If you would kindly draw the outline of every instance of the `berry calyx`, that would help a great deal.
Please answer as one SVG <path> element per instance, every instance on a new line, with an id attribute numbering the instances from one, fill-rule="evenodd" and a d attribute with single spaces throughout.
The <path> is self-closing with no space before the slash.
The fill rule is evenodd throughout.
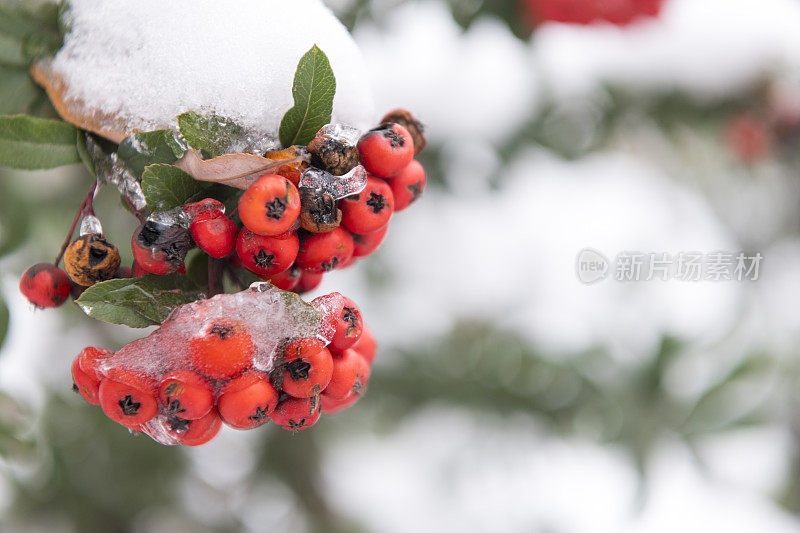
<path id="1" fill-rule="evenodd" d="M 231 319 L 219 319 L 208 322 L 201 330 L 198 337 L 191 340 L 189 345 L 193 366 L 206 376 L 213 379 L 222 379 L 236 375 L 249 367 L 254 349 L 251 337 L 242 323 Z"/>
<path id="2" fill-rule="evenodd" d="M 101 408 L 108 417 L 125 426 L 133 426 L 145 423 L 154 417 L 158 412 L 158 406 L 154 391 L 148 379 L 133 372 L 123 372 L 115 374 L 115 379 L 104 379 L 99 386 L 98 397 Z"/>
<path id="3" fill-rule="evenodd" d="M 190 420 L 198 419 L 206 415 L 212 409 L 214 402 L 213 391 L 210 383 L 195 371 L 185 370 L 176 370 L 166 375 L 161 381 L 159 388 L 159 400 L 164 409 L 169 416 Z"/>
<path id="4" fill-rule="evenodd" d="M 224 258 L 232 253 L 235 246 L 238 229 L 237 225 L 220 211 L 216 210 L 209 210 L 200 213 L 193 219 L 189 227 L 192 238 L 197 246 L 213 258 Z"/>
<path id="5" fill-rule="evenodd" d="M 364 190 L 357 194 L 343 198 L 340 202 L 340 207 L 342 211 L 342 225 L 353 233 L 360 234 L 366 234 L 376 231 L 388 223 L 394 210 L 394 198 L 391 187 L 384 180 L 369 176 Z"/>
<path id="6" fill-rule="evenodd" d="M 318 395 L 328 384 L 332 376 L 333 364 L 331 354 L 327 349 L 323 348 L 315 353 L 303 355 L 292 359 L 284 365 L 282 373 L 281 387 L 284 392 L 296 398 L 305 398 Z"/>
<path id="7" fill-rule="evenodd" d="M 319 420 L 320 414 L 319 396 L 313 396 L 309 398 L 298 398 L 290 397 L 283 400 L 278 404 L 272 413 L 271 418 L 276 424 L 290 431 L 298 431 L 312 426 Z"/>
<path id="8" fill-rule="evenodd" d="M 363 322 L 360 310 L 354 302 L 339 293 L 336 292 L 313 299 L 311 304 L 322 313 L 323 329 L 327 332 L 331 327 L 333 331 L 333 336 L 329 346 L 331 350 L 340 351 L 351 347 L 358 341 L 362 334 Z"/>
<path id="9" fill-rule="evenodd" d="M 243 228 L 236 239 L 236 254 L 243 266 L 260 277 L 266 279 L 287 270 L 294 262 L 298 254 L 300 243 L 297 235 L 293 232 L 276 236 L 265 236 L 256 234 L 247 229 Z"/>
<path id="10" fill-rule="evenodd" d="M 384 125 L 368 132 L 359 140 L 358 147 L 361 163 L 369 173 L 382 178 L 390 178 L 407 166 L 414 156 L 414 143 L 408 130 L 400 124 L 384 124 Z"/>
<path id="11" fill-rule="evenodd" d="M 69 278 L 65 272 L 54 265 L 49 263 L 38 263 L 28 268 L 22 275 L 19 286 L 20 292 L 33 304 L 39 308 L 53 308 L 61 305 L 69 298 L 71 288 Z"/>
<path id="12" fill-rule="evenodd" d="M 426 184 L 426 174 L 424 169 L 418 161 L 412 160 L 407 167 L 402 170 L 393 178 L 389 181 L 389 185 L 392 191 L 394 200 L 394 211 L 401 211 L 420 198 Z"/>
<path id="13" fill-rule="evenodd" d="M 391 123 L 395 123 L 401 125 L 407 129 L 413 140 L 415 156 L 423 151 L 426 146 L 427 142 L 424 132 L 424 125 L 412 115 L 408 110 L 402 109 L 396 109 L 386 114 L 381 121 L 382 124 Z"/>
<path id="14" fill-rule="evenodd" d="M 226 424 L 236 429 L 250 429 L 261 425 L 267 422 L 278 401 L 278 394 L 266 374 L 251 372 L 233 379 L 224 386 L 217 401 L 220 416 Z"/>
<path id="15" fill-rule="evenodd" d="M 353 253 L 353 239 L 349 232 L 338 226 L 330 232 L 304 235 L 301 241 L 296 263 L 299 267 L 309 272 L 320 273 L 331 271 L 349 259 Z"/>
<path id="16" fill-rule="evenodd" d="M 253 183 L 241 196 L 238 204 L 239 214 L 243 224 L 252 232 L 260 235 L 271 236 L 277 235 L 288 231 L 296 221 L 300 213 L 301 202 L 297 187 L 285 177 L 273 174 L 265 174 Z"/>

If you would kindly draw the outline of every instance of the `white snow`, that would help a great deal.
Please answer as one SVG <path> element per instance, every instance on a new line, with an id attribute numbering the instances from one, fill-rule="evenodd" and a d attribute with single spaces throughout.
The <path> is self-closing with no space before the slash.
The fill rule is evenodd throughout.
<path id="1" fill-rule="evenodd" d="M 375 121 L 367 74 L 360 52 L 345 28 L 320 0 L 241 0 L 234 4 L 210 0 L 136 0 L 72 0 L 69 21 L 71 30 L 54 60 L 54 68 L 67 81 L 69 98 L 83 100 L 91 109 L 125 117 L 134 128 L 150 129 L 175 125 L 175 117 L 184 111 L 213 112 L 261 133 L 275 135 L 283 114 L 293 105 L 291 90 L 297 62 L 316 43 L 329 58 L 337 80 L 337 89 L 334 104 L 334 120 L 365 128 Z"/>

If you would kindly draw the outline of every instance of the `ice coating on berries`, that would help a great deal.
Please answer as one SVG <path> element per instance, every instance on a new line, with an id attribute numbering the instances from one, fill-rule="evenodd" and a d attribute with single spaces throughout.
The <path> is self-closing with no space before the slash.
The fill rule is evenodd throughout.
<path id="1" fill-rule="evenodd" d="M 117 118 L 129 128 L 143 131 L 176 126 L 176 117 L 185 111 L 208 112 L 230 119 L 256 134 L 275 139 L 282 116 L 293 104 L 291 88 L 299 58 L 316 43 L 327 55 L 335 75 L 337 88 L 333 108 L 334 119 L 366 128 L 374 117 L 367 72 L 361 53 L 345 28 L 321 0 L 239 0 L 233 9 L 228 3 L 209 0 L 139 0 L 135 2 L 124 0 L 70 0 L 66 12 L 64 45 L 52 61 L 52 70 L 66 82 L 65 99 L 79 101 L 100 120 L 105 116 Z"/>
<path id="2" fill-rule="evenodd" d="M 80 225 L 79 234 L 81 236 L 92 234 L 103 234 L 103 229 L 99 219 L 93 215 L 87 215 L 83 217 Z"/>
<path id="3" fill-rule="evenodd" d="M 254 349 L 252 354 L 251 365 L 254 370 L 268 372 L 276 367 L 279 350 L 289 338 L 303 337 L 318 338 L 327 345 L 333 337 L 333 331 L 328 328 L 322 328 L 319 311 L 292 293 L 280 290 L 267 283 L 255 283 L 250 288 L 235 294 L 222 294 L 206 300 L 200 300 L 177 308 L 164 324 L 148 337 L 131 342 L 113 355 L 103 359 L 99 371 L 104 375 L 122 370 L 140 372 L 157 381 L 176 369 L 191 368 L 191 343 L 214 322 L 235 320 L 244 325 L 251 338 Z M 162 411 L 156 418 L 143 426 L 142 430 L 159 442 L 167 444 L 175 443 L 175 438 L 166 429 L 168 415 Z M 217 381 L 215 387 L 220 388 L 222 381 Z"/>
<path id="4" fill-rule="evenodd" d="M 338 123 L 332 123 L 322 127 L 317 134 L 317 136 L 328 136 L 342 141 L 349 145 L 356 146 L 362 134 L 362 130 L 346 124 Z"/>
<path id="5" fill-rule="evenodd" d="M 97 178 L 100 183 L 110 183 L 116 186 L 120 193 L 129 200 L 134 209 L 141 211 L 147 207 L 147 203 L 139 181 L 119 160 L 117 153 L 106 154 L 95 140 L 88 133 L 85 137 L 87 150 L 92 160 Z"/>
<path id="6" fill-rule="evenodd" d="M 298 187 L 308 188 L 323 192 L 327 192 L 333 195 L 337 200 L 347 196 L 360 193 L 367 186 L 367 173 L 363 166 L 358 165 L 349 172 L 341 176 L 336 176 L 326 171 L 317 168 L 311 167 L 304 172 Z"/>

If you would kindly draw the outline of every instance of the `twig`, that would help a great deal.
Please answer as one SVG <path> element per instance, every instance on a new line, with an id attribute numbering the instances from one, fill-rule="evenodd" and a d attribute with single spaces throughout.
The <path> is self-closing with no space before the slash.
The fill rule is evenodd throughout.
<path id="1" fill-rule="evenodd" d="M 88 213 L 94 215 L 93 204 L 94 195 L 98 184 L 97 180 L 95 178 L 89 191 L 83 200 L 75 216 L 59 252 L 53 264 L 57 267 L 72 239 L 72 237 L 79 221 L 84 214 Z"/>

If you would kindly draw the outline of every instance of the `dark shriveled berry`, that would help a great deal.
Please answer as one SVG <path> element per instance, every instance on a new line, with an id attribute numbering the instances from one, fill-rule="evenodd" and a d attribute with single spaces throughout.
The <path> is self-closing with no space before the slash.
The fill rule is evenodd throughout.
<path id="1" fill-rule="evenodd" d="M 334 196 L 327 192 L 318 191 L 314 189 L 304 187 L 300 189 L 301 203 L 300 223 L 302 228 L 313 233 L 324 233 L 330 231 L 339 226 L 342 218 L 342 212 L 337 206 L 337 202 Z"/>
<path id="2" fill-rule="evenodd" d="M 325 170 L 334 175 L 339 176 L 349 173 L 359 162 L 359 157 L 358 150 L 355 145 L 349 144 L 340 139 L 324 135 L 316 137 L 308 144 L 307 149 L 311 156 L 311 164 L 316 167 Z"/>
<path id="3" fill-rule="evenodd" d="M 64 253 L 64 263 L 66 272 L 74 283 L 86 287 L 102 281 L 114 278 L 120 265 L 120 256 L 116 246 L 109 242 L 101 234 L 89 234 L 81 237 L 70 244 Z"/>

